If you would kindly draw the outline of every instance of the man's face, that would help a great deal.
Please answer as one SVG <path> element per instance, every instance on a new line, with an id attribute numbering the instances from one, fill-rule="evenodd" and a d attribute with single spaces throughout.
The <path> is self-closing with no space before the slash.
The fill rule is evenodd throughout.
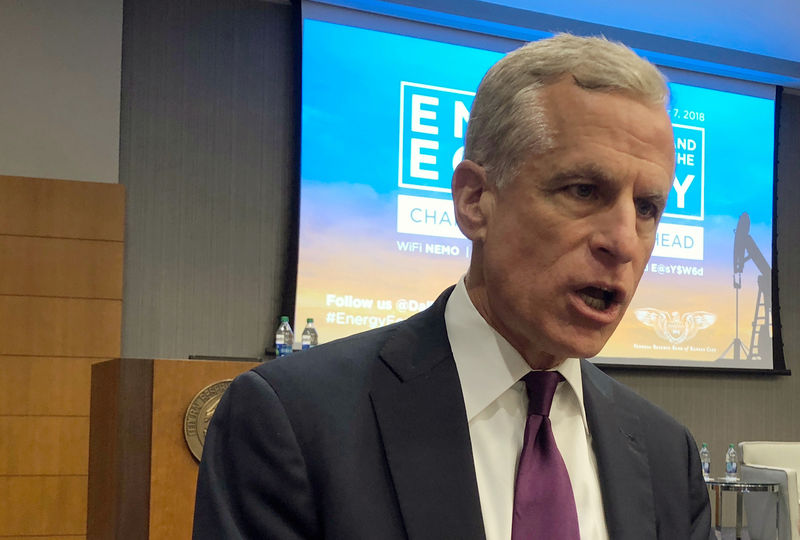
<path id="1" fill-rule="evenodd" d="M 674 155 L 671 123 L 663 107 L 646 105 L 622 94 L 585 91 L 566 79 L 541 90 L 554 145 L 550 151 L 524 158 L 519 174 L 501 189 L 490 188 L 482 202 L 486 220 L 475 249 L 481 249 L 482 292 L 469 292 L 485 319 L 518 349 L 531 366 L 545 368 L 558 364 L 568 357 L 592 357 L 599 352 L 617 326 L 631 300 L 653 247 L 657 225 L 673 181 Z M 475 276 L 471 267 L 468 286 Z"/>

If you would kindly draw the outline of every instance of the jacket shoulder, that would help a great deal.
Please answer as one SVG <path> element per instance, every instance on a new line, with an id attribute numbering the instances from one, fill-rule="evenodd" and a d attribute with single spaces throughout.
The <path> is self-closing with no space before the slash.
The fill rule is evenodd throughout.
<path id="1" fill-rule="evenodd" d="M 683 432 L 686 428 L 664 409 L 642 396 L 626 385 L 618 381 L 587 360 L 582 360 L 582 373 L 585 381 L 584 388 L 588 384 L 592 385 L 604 395 L 610 398 L 616 406 L 629 412 L 648 422 L 654 422 L 660 426 L 678 429 Z"/>

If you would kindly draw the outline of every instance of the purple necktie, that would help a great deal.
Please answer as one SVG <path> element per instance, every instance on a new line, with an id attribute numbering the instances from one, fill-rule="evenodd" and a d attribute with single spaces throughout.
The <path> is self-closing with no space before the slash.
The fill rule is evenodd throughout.
<path id="1" fill-rule="evenodd" d="M 548 417 L 556 387 L 563 377 L 556 371 L 532 371 L 522 378 L 526 383 L 529 400 L 528 414 L 515 488 L 511 540 L 580 540 L 576 507 L 568 472 L 556 444 Z"/>

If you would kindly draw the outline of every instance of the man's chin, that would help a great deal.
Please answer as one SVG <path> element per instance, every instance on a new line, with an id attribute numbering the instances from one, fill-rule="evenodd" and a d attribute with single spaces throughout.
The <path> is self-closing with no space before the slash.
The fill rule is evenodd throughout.
<path id="1" fill-rule="evenodd" d="M 604 339 L 596 339 L 576 340 L 571 343 L 565 344 L 564 353 L 564 357 L 585 358 L 591 358 L 596 356 L 601 352 L 607 341 L 605 337 Z"/>
<path id="2" fill-rule="evenodd" d="M 603 349 L 615 331 L 620 321 L 615 322 L 598 329 L 586 329 L 583 331 L 579 330 L 572 338 L 570 346 L 575 353 L 571 356 L 582 358 L 591 358 L 597 356 Z"/>
<path id="3" fill-rule="evenodd" d="M 601 329 L 591 329 L 568 324 L 560 326 L 552 325 L 545 328 L 545 332 L 527 336 L 522 340 L 508 340 L 522 355 L 528 364 L 535 369 L 549 369 L 558 365 L 568 358 L 590 358 L 598 355 L 606 344 L 617 325 L 607 326 Z"/>

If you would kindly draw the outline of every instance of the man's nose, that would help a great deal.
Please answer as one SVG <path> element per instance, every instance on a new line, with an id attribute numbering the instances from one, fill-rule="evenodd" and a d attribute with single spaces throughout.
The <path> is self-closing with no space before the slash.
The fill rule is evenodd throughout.
<path id="1" fill-rule="evenodd" d="M 633 201 L 623 202 L 619 201 L 598 217 L 597 228 L 592 236 L 591 249 L 596 256 L 605 262 L 617 264 L 624 264 L 631 261 L 636 256 L 636 250 L 640 243 L 636 211 Z"/>

